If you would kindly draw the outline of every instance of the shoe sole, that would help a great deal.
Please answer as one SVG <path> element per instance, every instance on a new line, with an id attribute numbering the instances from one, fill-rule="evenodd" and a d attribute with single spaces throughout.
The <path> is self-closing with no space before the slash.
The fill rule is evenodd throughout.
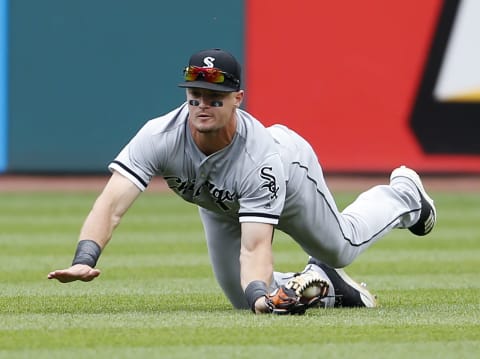
<path id="1" fill-rule="evenodd" d="M 424 188 L 421 180 L 418 174 L 413 170 L 405 166 L 401 166 L 392 172 L 390 178 L 390 182 L 394 179 L 399 177 L 403 177 L 408 179 L 413 182 L 419 192 L 422 201 L 426 201 L 430 207 L 433 213 L 433 220 L 430 220 L 429 223 L 425 223 L 425 228 L 428 228 L 423 232 L 419 233 L 411 230 L 414 234 L 421 235 L 425 235 L 431 232 L 436 222 L 437 215 L 436 210 L 433 199 L 428 195 Z"/>
<path id="2" fill-rule="evenodd" d="M 362 301 L 367 308 L 373 308 L 377 306 L 376 297 L 369 292 L 365 287 L 359 284 L 349 277 L 347 273 L 342 269 L 334 269 L 332 268 L 344 282 L 345 282 L 351 287 L 355 289 L 360 295 Z"/>

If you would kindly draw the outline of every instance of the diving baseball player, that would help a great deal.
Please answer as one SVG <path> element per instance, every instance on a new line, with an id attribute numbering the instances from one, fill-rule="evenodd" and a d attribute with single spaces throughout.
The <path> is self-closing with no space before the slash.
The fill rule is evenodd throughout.
<path id="1" fill-rule="evenodd" d="M 394 228 L 407 228 L 416 235 L 427 235 L 436 222 L 436 211 L 432 200 L 425 191 L 419 177 L 414 171 L 403 166 L 393 171 L 388 185 L 378 185 L 363 193 L 343 211 L 339 211 L 323 177 L 322 169 L 312 148 L 301 136 L 281 124 L 266 128 L 250 114 L 240 109 L 244 94 L 241 88 L 241 67 L 232 55 L 220 49 L 210 49 L 193 54 L 184 72 L 184 81 L 178 86 L 186 88 L 186 102 L 167 114 L 147 122 L 123 149 L 109 166 L 113 175 L 87 217 L 81 231 L 76 253 L 71 268 L 51 272 L 48 277 L 67 282 L 74 280 L 91 280 L 101 273 L 95 266 L 102 249 L 106 246 L 123 215 L 155 175 L 162 176 L 173 191 L 185 200 L 197 205 L 204 228 L 210 258 L 217 281 L 234 308 L 249 308 L 256 313 L 299 313 L 320 302 L 328 306 L 335 306 L 334 296 L 342 295 L 362 306 L 375 306 L 374 298 L 368 291 L 349 278 L 344 271 L 335 269 L 347 266 L 361 253 Z M 272 244 L 275 229 L 286 233 L 301 246 L 310 257 L 306 270 L 296 275 L 274 274 Z M 318 287 L 315 295 L 303 296 L 310 287 Z"/>

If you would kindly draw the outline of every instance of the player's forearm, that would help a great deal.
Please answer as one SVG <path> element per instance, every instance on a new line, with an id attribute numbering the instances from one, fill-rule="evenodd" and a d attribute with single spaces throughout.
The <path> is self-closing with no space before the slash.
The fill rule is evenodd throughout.
<path id="1" fill-rule="evenodd" d="M 244 290 L 251 281 L 258 280 L 262 281 L 267 285 L 271 283 L 273 272 L 273 259 L 271 241 L 273 233 L 273 226 L 260 223 L 242 223 L 242 239 L 240 255 L 241 275 L 241 284 Z"/>
<path id="2" fill-rule="evenodd" d="M 103 249 L 111 238 L 115 227 L 117 226 L 120 220 L 114 218 L 110 210 L 98 208 L 96 204 L 88 215 L 83 225 L 79 236 L 79 240 L 83 240 L 87 239 L 95 241 L 99 246 Z"/>
<path id="3" fill-rule="evenodd" d="M 268 286 L 272 280 L 273 270 L 273 259 L 270 244 L 267 246 L 259 246 L 252 250 L 242 249 L 240 257 L 241 273 L 241 283 L 244 290 L 250 282 L 257 280 L 264 282 Z"/>
<path id="4" fill-rule="evenodd" d="M 95 241 L 103 249 L 111 238 L 114 230 L 119 224 L 123 216 L 138 196 L 140 194 L 140 190 L 126 178 L 115 172 L 112 176 L 102 193 L 95 202 L 83 225 L 80 233 L 79 240 L 89 239 Z"/>
<path id="5" fill-rule="evenodd" d="M 271 243 L 273 232 L 272 226 L 264 224 L 244 223 L 242 226 L 242 242 L 240 254 L 240 268 L 241 284 L 243 289 L 249 306 L 256 313 L 268 312 L 265 302 L 265 298 L 268 294 L 268 289 L 272 280 L 273 272 L 273 257 Z"/>

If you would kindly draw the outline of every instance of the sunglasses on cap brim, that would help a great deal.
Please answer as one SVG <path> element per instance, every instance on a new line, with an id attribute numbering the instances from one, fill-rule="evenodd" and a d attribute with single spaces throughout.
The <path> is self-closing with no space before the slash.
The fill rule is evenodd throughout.
<path id="1" fill-rule="evenodd" d="M 217 68 L 203 67 L 193 66 L 189 66 L 184 69 L 184 77 L 185 81 L 195 81 L 200 79 L 207 82 L 212 83 L 219 84 L 224 83 L 226 79 L 227 79 L 237 84 L 240 82 L 232 75 Z"/>

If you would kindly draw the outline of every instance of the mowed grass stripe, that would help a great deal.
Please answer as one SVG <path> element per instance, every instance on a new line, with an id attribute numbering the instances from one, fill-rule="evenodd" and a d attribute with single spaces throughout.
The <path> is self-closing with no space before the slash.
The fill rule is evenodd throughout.
<path id="1" fill-rule="evenodd" d="M 478 331 L 474 325 L 467 325 L 457 328 L 453 325 L 432 326 L 416 325 L 406 325 L 400 330 L 394 325 L 369 325 L 361 327 L 327 326 L 320 325 L 304 328 L 290 324 L 297 320 L 289 318 L 290 322 L 265 323 L 261 328 L 252 327 L 240 332 L 234 327 L 211 328 L 205 325 L 194 328 L 173 325 L 165 328 L 130 328 L 126 327 L 93 329 L 86 330 L 82 328 L 63 329 L 61 335 L 54 331 L 47 331 L 23 330 L 24 336 L 15 342 L 3 341 L 2 348 L 7 349 L 15 349 L 20 345 L 30 348 L 44 349 L 49 347 L 62 348 L 67 347 L 80 348 L 103 347 L 102 343 L 108 343 L 108 346 L 115 346 L 119 349 L 126 345 L 124 338 L 128 337 L 128 347 L 175 345 L 180 346 L 205 345 L 205 337 L 209 338 L 209 345 L 225 345 L 247 346 L 253 343 L 260 344 L 280 345 L 292 339 L 292 332 L 295 332 L 295 345 L 315 343 L 319 344 L 336 343 L 343 345 L 348 337 L 348 343 L 368 342 L 395 343 L 406 341 L 413 342 L 436 341 L 443 342 L 445 337 L 450 341 L 458 340 L 465 341 L 478 339 Z M 376 333 L 375 337 L 365 338 L 359 329 Z M 283 330 L 276 330 L 276 325 L 281 325 Z M 6 334 L 14 335 L 15 331 L 6 331 Z M 65 342 L 65 337 L 71 339 Z"/>
<path id="2" fill-rule="evenodd" d="M 224 344 L 182 345 L 181 351 L 177 345 L 162 345 L 160 349 L 154 346 L 124 347 L 111 347 L 107 346 L 92 348 L 81 348 L 24 350 L 19 353 L 0 351 L 0 358 L 7 357 L 11 359 L 28 359 L 33 358 L 42 359 L 63 358 L 113 358 L 117 359 L 132 358 L 151 358 L 160 357 L 176 359 L 205 358 L 256 358 L 260 354 L 270 357 L 281 357 L 288 353 L 295 353 L 295 359 L 307 359 L 320 357 L 337 358 L 351 358 L 353 352 L 356 358 L 380 358 L 384 359 L 397 358 L 406 358 L 439 359 L 438 353 L 442 353 L 442 359 L 475 358 L 471 353 L 478 352 L 480 348 L 477 341 L 466 341 L 440 342 L 436 341 L 389 343 L 369 342 L 351 343 L 347 346 L 337 343 L 306 343 L 296 344 L 291 342 L 270 344 L 246 345 L 241 346 Z"/>

